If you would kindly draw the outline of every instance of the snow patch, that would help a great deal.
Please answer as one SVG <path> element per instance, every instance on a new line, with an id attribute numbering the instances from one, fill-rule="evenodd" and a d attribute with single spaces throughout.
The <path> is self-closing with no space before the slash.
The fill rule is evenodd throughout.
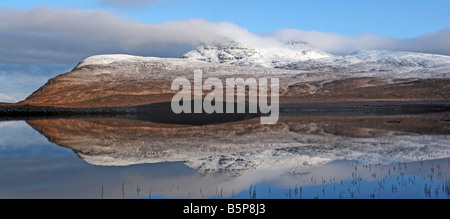
<path id="1" fill-rule="evenodd" d="M 332 56 L 313 47 L 305 43 L 297 42 L 289 42 L 281 46 L 274 47 L 256 48 L 252 47 L 236 42 L 228 42 L 228 43 L 213 45 L 201 45 L 194 50 L 183 55 L 182 58 L 193 60 L 197 60 L 209 62 L 217 64 L 228 64 L 240 66 L 245 66 L 266 67 L 270 68 L 277 67 L 281 67 L 287 65 L 288 63 L 302 61 L 316 59 L 332 57 Z"/>
<path id="2" fill-rule="evenodd" d="M 84 60 L 79 64 L 78 63 L 77 68 L 80 68 L 91 65 L 109 65 L 115 63 L 125 63 L 148 62 L 157 61 L 162 59 L 163 58 L 151 57 L 145 57 L 129 55 L 121 54 L 109 54 L 105 55 L 100 55 L 92 56 Z"/>
<path id="3" fill-rule="evenodd" d="M 331 161 L 330 159 L 318 157 L 314 157 L 291 153 L 283 150 L 264 150 L 266 151 L 252 152 L 245 152 L 237 154 L 233 154 L 213 156 L 185 162 L 185 165 L 198 171 L 203 174 L 212 173 L 220 173 L 225 172 L 235 176 L 239 176 L 251 171 L 265 169 L 282 169 L 282 172 L 290 174 L 300 174 L 307 173 L 312 170 Z"/>
<path id="4" fill-rule="evenodd" d="M 350 74 L 361 77 L 403 78 L 427 78 L 450 77 L 450 56 L 417 53 L 388 51 L 356 51 L 350 55 L 344 56 L 338 56 L 314 60 L 303 61 L 287 65 L 286 68 L 291 69 L 315 72 L 324 72 Z"/>

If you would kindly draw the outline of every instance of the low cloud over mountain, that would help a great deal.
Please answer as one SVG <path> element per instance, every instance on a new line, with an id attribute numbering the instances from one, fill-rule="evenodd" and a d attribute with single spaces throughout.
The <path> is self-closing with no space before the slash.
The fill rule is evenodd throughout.
<path id="1" fill-rule="evenodd" d="M 304 41 L 326 52 L 334 54 L 347 54 L 356 50 L 375 49 L 396 50 L 432 53 L 450 55 L 450 46 L 446 40 L 450 35 L 450 28 L 410 39 L 394 39 L 371 34 L 356 36 L 346 36 L 335 33 L 329 33 L 289 29 L 279 30 L 263 35 L 254 34 L 232 23 L 226 22 L 211 22 L 201 19 L 194 19 L 154 24 L 144 23 L 104 11 L 96 10 L 59 9 L 47 7 L 41 7 L 29 10 L 0 9 L 0 62 L 29 63 L 55 62 L 62 63 L 72 63 L 91 55 L 109 53 L 124 53 L 136 55 L 168 57 L 178 57 L 193 49 L 201 43 L 211 43 L 225 39 L 238 41 L 248 45 L 257 46 L 271 46 L 287 40 Z"/>

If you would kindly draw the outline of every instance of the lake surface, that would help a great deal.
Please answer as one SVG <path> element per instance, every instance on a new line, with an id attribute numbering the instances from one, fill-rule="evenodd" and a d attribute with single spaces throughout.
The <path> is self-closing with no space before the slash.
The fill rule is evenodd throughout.
<path id="1" fill-rule="evenodd" d="M 67 119 L 50 119 L 0 122 L 0 198 L 130 198 L 134 199 L 183 198 L 202 198 L 206 199 L 237 198 L 302 199 L 401 198 L 450 199 L 450 132 L 449 113 L 441 113 L 415 115 L 365 116 L 304 116 L 284 115 L 276 125 L 261 125 L 257 119 L 199 126 L 154 123 L 154 122 L 113 118 Z"/>

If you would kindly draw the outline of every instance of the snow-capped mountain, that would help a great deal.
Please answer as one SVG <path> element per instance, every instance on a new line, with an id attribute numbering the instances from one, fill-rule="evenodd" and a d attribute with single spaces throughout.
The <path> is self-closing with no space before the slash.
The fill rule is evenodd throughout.
<path id="1" fill-rule="evenodd" d="M 300 70 L 315 72 L 346 73 L 366 73 L 360 76 L 387 77 L 391 74 L 401 75 L 401 77 L 415 77 L 419 78 L 438 77 L 448 77 L 450 72 L 450 56 L 396 51 L 357 51 L 349 55 L 341 56 L 334 56 L 321 51 L 313 46 L 303 42 L 288 42 L 275 46 L 255 48 L 235 41 L 231 42 L 212 45 L 202 45 L 182 56 L 182 58 L 189 60 L 203 61 L 215 64 L 225 64 L 237 66 L 247 66 L 273 68 Z"/>
<path id="2" fill-rule="evenodd" d="M 230 42 L 214 45 L 203 45 L 179 58 L 143 57 L 117 54 L 92 56 L 84 60 L 70 72 L 48 80 L 50 81 L 19 104 L 70 107 L 101 107 L 139 105 L 170 101 L 177 92 L 170 89 L 173 79 L 180 77 L 192 79 L 194 70 L 203 70 L 203 78 L 262 77 L 280 78 L 281 100 L 289 102 L 329 101 L 368 100 L 396 100 L 400 99 L 415 100 L 447 100 L 448 90 L 447 86 L 450 74 L 450 56 L 390 51 L 360 51 L 344 56 L 334 56 L 321 51 L 308 44 L 300 42 L 275 43 L 270 46 L 257 47 L 235 42 Z M 412 86 L 397 88 L 406 80 L 414 81 L 418 79 L 423 79 Z M 361 78 L 377 78 L 378 85 L 371 84 L 372 79 L 362 79 Z M 363 86 L 365 90 L 353 90 Z M 360 80 L 347 80 L 352 78 L 360 78 Z M 333 88 L 332 84 L 338 86 Z"/>
<path id="3" fill-rule="evenodd" d="M 240 66 L 270 67 L 282 67 L 294 62 L 325 58 L 329 58 L 333 56 L 319 50 L 308 44 L 301 42 L 288 42 L 288 43 L 276 46 L 269 46 L 262 48 L 257 48 L 242 44 L 238 42 L 233 41 L 221 44 L 211 45 L 204 44 L 189 52 L 182 56 L 182 58 L 193 60 L 197 60 L 220 64 L 228 64 Z"/>

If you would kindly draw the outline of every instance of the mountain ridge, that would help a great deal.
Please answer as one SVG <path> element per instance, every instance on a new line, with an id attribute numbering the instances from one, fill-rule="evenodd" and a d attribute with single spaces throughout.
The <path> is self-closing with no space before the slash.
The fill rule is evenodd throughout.
<path id="1" fill-rule="evenodd" d="M 171 84 L 174 79 L 182 77 L 192 80 L 194 71 L 203 70 L 203 78 L 214 77 L 223 80 L 227 78 L 280 78 L 280 102 L 312 102 L 410 100 L 448 100 L 450 91 L 450 56 L 392 51 L 359 51 L 347 56 L 333 56 L 322 52 L 307 44 L 299 42 L 288 42 L 276 50 L 269 46 L 264 48 L 256 48 L 236 42 L 218 45 L 203 45 L 179 58 L 144 57 L 120 54 L 100 55 L 88 57 L 77 65 L 72 71 L 53 78 L 26 99 L 17 104 L 24 105 L 67 107 L 108 107 L 138 105 L 170 101 L 177 91 L 171 90 Z M 282 51 L 290 51 L 285 55 Z"/>
<path id="2" fill-rule="evenodd" d="M 253 47 L 234 41 L 223 44 L 203 44 L 191 51 L 183 55 L 182 58 L 193 60 L 198 60 L 218 64 L 230 64 L 240 66 L 269 67 L 267 68 L 276 67 L 280 67 L 289 63 L 292 62 L 332 57 L 332 55 L 325 53 L 306 43 L 289 41 L 287 43 L 275 46 L 269 46 L 257 48 L 258 47 Z"/>

